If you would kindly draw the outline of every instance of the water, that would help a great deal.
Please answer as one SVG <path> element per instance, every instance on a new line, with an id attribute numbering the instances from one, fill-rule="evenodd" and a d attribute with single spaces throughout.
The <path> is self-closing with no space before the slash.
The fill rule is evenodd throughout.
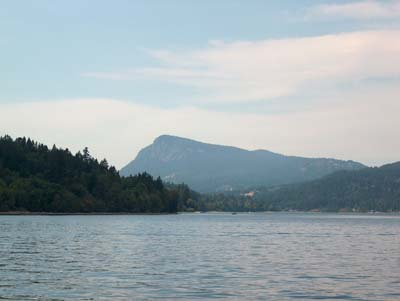
<path id="1" fill-rule="evenodd" d="M 177 299 L 284 300 L 400 300 L 400 216 L 381 216 L 363 215 L 264 213 L 260 214 L 186 214 L 163 216 L 0 216 L 0 299 L 11 300 L 134 300 Z"/>

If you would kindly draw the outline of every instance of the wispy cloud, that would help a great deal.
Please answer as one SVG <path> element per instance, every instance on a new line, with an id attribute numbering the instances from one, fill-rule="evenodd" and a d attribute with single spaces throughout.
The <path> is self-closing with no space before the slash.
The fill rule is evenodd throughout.
<path id="1" fill-rule="evenodd" d="M 338 4 L 336 3 L 319 5 L 312 8 L 309 12 L 308 17 L 312 18 L 327 19 L 334 19 L 339 18 L 363 20 L 378 19 L 391 19 L 400 17 L 400 1 L 396 0 L 390 1 L 380 1 L 371 0 L 367 1 L 358 1 Z"/>
<path id="2" fill-rule="evenodd" d="M 229 43 L 214 41 L 202 49 L 174 51 L 162 50 L 149 52 L 159 66 L 118 72 L 89 72 L 81 75 L 100 79 L 121 80 L 136 80 L 141 79 L 163 81 L 198 88 L 202 93 L 201 98 L 205 101 L 237 101 L 242 102 L 260 100 L 266 100 L 277 97 L 296 95 L 303 95 L 310 91 L 321 90 L 325 88 L 362 81 L 371 78 L 387 78 L 400 76 L 400 30 L 385 30 L 383 31 L 370 31 L 336 34 L 322 36 L 258 41 L 240 41 Z"/>

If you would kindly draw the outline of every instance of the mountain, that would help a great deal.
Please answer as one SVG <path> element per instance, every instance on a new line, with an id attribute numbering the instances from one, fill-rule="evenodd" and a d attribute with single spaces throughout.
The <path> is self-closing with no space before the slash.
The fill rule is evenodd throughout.
<path id="1" fill-rule="evenodd" d="M 235 147 L 209 144 L 174 136 L 164 135 L 155 139 L 153 143 L 140 151 L 136 158 L 121 170 L 120 174 L 124 176 L 146 171 L 154 176 L 159 176 L 165 181 L 188 184 L 191 188 L 200 192 L 210 192 L 236 190 L 258 185 L 269 186 L 287 184 L 315 179 L 339 170 L 356 170 L 366 167 L 358 162 L 321 158 L 307 158 L 283 155 L 264 150 L 249 151 Z"/>

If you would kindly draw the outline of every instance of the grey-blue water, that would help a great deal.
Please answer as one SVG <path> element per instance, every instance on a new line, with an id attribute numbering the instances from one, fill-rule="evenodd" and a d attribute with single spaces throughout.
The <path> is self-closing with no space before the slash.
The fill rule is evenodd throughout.
<path id="1" fill-rule="evenodd" d="M 157 216 L 0 216 L 0 299 L 11 300 L 133 300 L 178 299 L 295 300 L 331 299 L 340 300 L 400 300 L 400 217 L 364 215 L 264 213 L 260 214 L 186 214 Z"/>

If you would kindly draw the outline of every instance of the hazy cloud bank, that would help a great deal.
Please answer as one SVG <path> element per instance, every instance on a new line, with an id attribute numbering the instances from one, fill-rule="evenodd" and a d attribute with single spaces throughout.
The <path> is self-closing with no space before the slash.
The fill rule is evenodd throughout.
<path id="1" fill-rule="evenodd" d="M 0 127 L 3 134 L 9 133 L 14 136 L 28 136 L 48 144 L 56 144 L 77 151 L 87 145 L 96 157 L 105 157 L 119 168 L 132 159 L 141 148 L 151 143 L 154 138 L 162 134 L 178 135 L 213 143 L 232 145 L 249 149 L 266 149 L 287 154 L 315 157 L 331 157 L 356 160 L 369 164 L 381 164 L 399 159 L 400 143 L 398 137 L 400 104 L 399 100 L 400 90 L 398 84 L 374 89 L 367 88 L 355 94 L 341 94 L 326 97 L 326 102 L 310 110 L 277 115 L 269 115 L 215 112 L 192 107 L 184 107 L 172 109 L 162 109 L 124 101 L 108 99 L 80 99 L 11 104 L 0 104 Z"/>

